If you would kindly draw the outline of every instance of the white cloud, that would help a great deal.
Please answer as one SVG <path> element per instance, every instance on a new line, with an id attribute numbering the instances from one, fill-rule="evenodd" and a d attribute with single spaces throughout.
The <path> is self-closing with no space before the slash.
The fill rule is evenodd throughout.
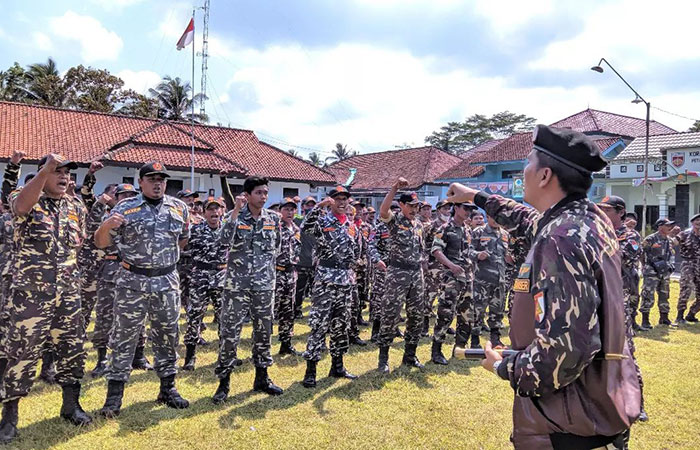
<path id="1" fill-rule="evenodd" d="M 82 58 L 87 62 L 103 60 L 116 60 L 123 46 L 122 40 L 115 32 L 107 30 L 98 20 L 90 16 L 80 15 L 72 11 L 68 11 L 62 16 L 49 19 L 49 28 L 54 36 L 68 40 L 78 42 L 80 45 Z"/>
<path id="2" fill-rule="evenodd" d="M 145 70 L 141 71 L 123 70 L 115 74 L 124 81 L 126 88 L 132 89 L 139 93 L 146 94 L 149 88 L 152 88 L 159 84 L 162 79 L 160 75 L 152 71 Z"/>
<path id="3" fill-rule="evenodd" d="M 48 51 L 52 50 L 53 46 L 50 37 L 44 33 L 36 31 L 32 35 L 33 41 L 36 48 L 43 51 Z"/>
<path id="4" fill-rule="evenodd" d="M 143 2 L 143 0 L 91 0 L 92 3 L 97 4 L 105 9 L 105 10 L 110 11 L 118 10 Z"/>

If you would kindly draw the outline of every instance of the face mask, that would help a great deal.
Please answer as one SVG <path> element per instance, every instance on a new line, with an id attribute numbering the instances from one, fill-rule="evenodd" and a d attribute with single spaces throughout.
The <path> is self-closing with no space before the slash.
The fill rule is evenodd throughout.
<path id="1" fill-rule="evenodd" d="M 450 215 L 446 215 L 440 214 L 440 216 L 443 221 L 447 221 L 449 220 L 451 216 Z"/>

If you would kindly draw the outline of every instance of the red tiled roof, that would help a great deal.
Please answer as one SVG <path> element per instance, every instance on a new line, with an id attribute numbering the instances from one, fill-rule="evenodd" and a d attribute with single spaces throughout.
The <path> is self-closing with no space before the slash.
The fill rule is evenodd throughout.
<path id="1" fill-rule="evenodd" d="M 350 177 L 350 169 L 357 169 L 351 184 L 351 189 L 358 190 L 388 190 L 398 177 L 402 176 L 408 180 L 410 189 L 416 189 L 425 184 L 434 183 L 437 178 L 448 169 L 460 163 L 462 159 L 431 146 L 371 153 L 357 155 L 332 165 L 328 168 L 336 177 L 338 183 L 344 184 Z"/>
<path id="2" fill-rule="evenodd" d="M 610 138 L 604 138 L 594 139 L 594 141 L 597 146 L 601 152 L 603 152 L 611 146 L 621 140 L 620 138 L 616 137 L 612 137 Z"/>
<path id="3" fill-rule="evenodd" d="M 523 133 L 517 133 L 503 140 L 489 150 L 474 155 L 471 163 L 477 163 L 498 162 L 524 160 L 532 148 L 532 132 L 525 132 Z"/>
<path id="4" fill-rule="evenodd" d="M 112 160 L 115 165 L 138 166 L 148 161 L 159 160 L 174 169 L 190 169 L 191 140 L 189 123 L 135 118 L 109 114 L 86 112 L 0 101 L 0 159 L 8 160 L 14 150 L 24 150 L 28 161 L 37 161 L 49 152 L 55 152 L 79 163 L 87 164 L 94 160 L 104 160 L 108 166 Z M 258 140 L 253 131 L 202 125 L 195 125 L 195 167 L 198 172 L 218 172 L 222 170 L 244 174 L 255 174 L 277 179 L 328 184 L 334 183 L 334 178 L 331 174 L 285 152 Z"/>
<path id="5" fill-rule="evenodd" d="M 466 150 L 458 154 L 459 158 L 465 159 L 471 155 L 477 152 L 481 152 L 490 150 L 492 148 L 497 145 L 505 139 L 493 139 Z"/>
<path id="6" fill-rule="evenodd" d="M 644 119 L 627 116 L 592 109 L 588 109 L 551 124 L 551 126 L 563 128 L 570 128 L 584 133 L 595 132 L 603 132 L 621 136 L 632 137 L 636 137 L 645 135 L 646 123 Z M 650 121 L 650 135 L 673 133 L 677 131 L 667 126 L 655 121 Z"/>

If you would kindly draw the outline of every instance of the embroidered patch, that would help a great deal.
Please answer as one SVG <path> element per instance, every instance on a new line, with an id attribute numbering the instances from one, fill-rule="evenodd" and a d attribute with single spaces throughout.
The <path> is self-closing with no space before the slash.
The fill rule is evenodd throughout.
<path id="1" fill-rule="evenodd" d="M 661 244 L 657 243 L 656 243 L 652 245 L 652 248 L 661 248 L 662 246 Z"/>
<path id="2" fill-rule="evenodd" d="M 252 228 L 251 226 L 243 224 L 239 224 L 237 228 L 241 230 L 251 230 Z"/>
<path id="3" fill-rule="evenodd" d="M 175 207 L 170 207 L 170 211 L 175 213 L 176 214 L 180 217 L 182 218 L 183 216 L 183 212 L 179 209 Z"/>
<path id="4" fill-rule="evenodd" d="M 513 289 L 513 291 L 518 292 L 529 293 L 530 289 L 530 280 L 528 279 L 518 278 L 514 280 Z"/>
<path id="5" fill-rule="evenodd" d="M 544 319 L 545 315 L 545 295 L 543 290 L 534 295 L 535 317 L 538 323 Z"/>
<path id="6" fill-rule="evenodd" d="M 518 277 L 516 278 L 528 278 L 529 280 L 532 265 L 528 263 L 523 263 L 525 264 L 522 264 L 519 270 Z"/>
<path id="7" fill-rule="evenodd" d="M 123 215 L 129 215 L 138 212 L 143 208 L 141 207 L 137 207 L 135 208 L 129 209 L 125 211 L 124 211 Z"/>
<path id="8" fill-rule="evenodd" d="M 327 228 L 323 228 L 323 232 L 331 232 L 336 231 L 336 228 L 334 227 L 325 227 Z"/>
<path id="9" fill-rule="evenodd" d="M 75 214 L 68 214 L 68 219 L 71 221 L 78 223 L 79 221 L 79 219 L 77 215 Z"/>
<path id="10" fill-rule="evenodd" d="M 263 230 L 274 230 L 275 228 L 275 226 L 273 225 L 264 225 L 263 228 Z"/>

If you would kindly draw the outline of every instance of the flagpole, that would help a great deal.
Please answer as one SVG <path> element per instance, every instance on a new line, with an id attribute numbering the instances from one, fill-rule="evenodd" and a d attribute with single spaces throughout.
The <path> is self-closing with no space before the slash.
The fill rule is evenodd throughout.
<path id="1" fill-rule="evenodd" d="M 195 38 L 194 40 L 195 33 L 194 26 L 193 29 L 192 54 L 192 76 L 191 89 L 192 93 L 191 110 L 191 140 L 192 144 L 191 151 L 191 191 L 195 193 L 195 148 L 194 125 L 194 105 L 195 87 L 194 89 L 195 81 Z M 193 11 L 192 18 L 194 23 L 196 7 Z"/>

